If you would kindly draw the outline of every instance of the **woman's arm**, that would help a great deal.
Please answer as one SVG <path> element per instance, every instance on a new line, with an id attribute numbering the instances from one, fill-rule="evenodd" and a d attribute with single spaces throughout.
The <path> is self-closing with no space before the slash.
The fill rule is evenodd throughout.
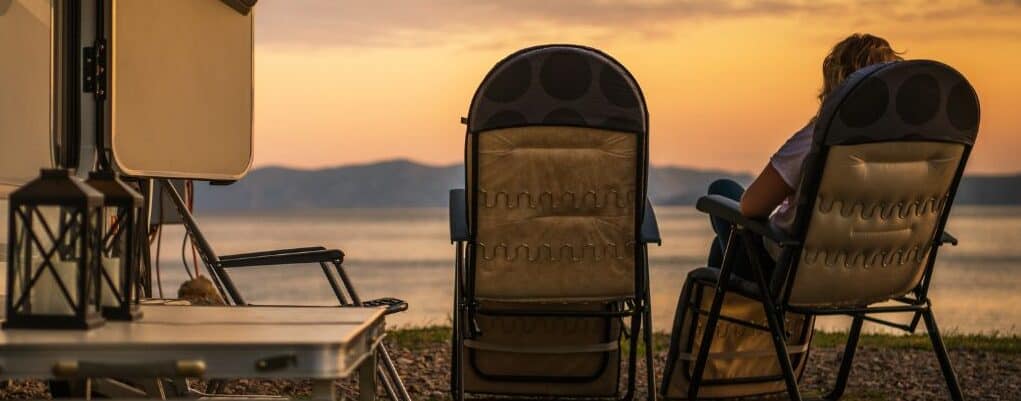
<path id="1" fill-rule="evenodd" d="M 740 204 L 742 214 L 748 217 L 768 217 L 773 210 L 782 203 L 785 198 L 794 192 L 794 191 L 783 179 L 771 164 L 768 164 L 759 175 L 743 194 Z"/>

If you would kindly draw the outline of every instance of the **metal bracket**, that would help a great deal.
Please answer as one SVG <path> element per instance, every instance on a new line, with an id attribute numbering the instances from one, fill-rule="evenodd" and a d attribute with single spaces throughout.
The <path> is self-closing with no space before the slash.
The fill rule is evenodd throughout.
<path id="1" fill-rule="evenodd" d="M 96 100 L 100 101 L 105 100 L 106 96 L 107 70 L 107 48 L 105 40 L 99 40 L 91 47 L 83 48 L 83 91 L 87 93 L 94 93 Z"/>

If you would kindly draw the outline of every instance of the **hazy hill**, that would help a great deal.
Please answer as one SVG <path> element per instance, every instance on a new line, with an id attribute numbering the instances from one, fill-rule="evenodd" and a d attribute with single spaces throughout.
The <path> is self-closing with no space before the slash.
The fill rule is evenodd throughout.
<path id="1" fill-rule="evenodd" d="M 446 207 L 449 188 L 464 187 L 463 169 L 462 165 L 440 166 L 429 166 L 406 160 L 394 160 L 369 164 L 310 170 L 270 167 L 255 169 L 243 179 L 229 186 L 196 185 L 197 193 L 196 201 L 198 210 L 254 210 L 312 208 L 339 208 Z M 649 196 L 655 204 L 691 205 L 713 179 L 728 176 L 744 184 L 753 178 L 746 174 L 678 167 L 652 167 L 649 178 Z M 1021 176 L 973 176 L 965 178 L 959 192 L 957 204 L 1021 204 Z"/>

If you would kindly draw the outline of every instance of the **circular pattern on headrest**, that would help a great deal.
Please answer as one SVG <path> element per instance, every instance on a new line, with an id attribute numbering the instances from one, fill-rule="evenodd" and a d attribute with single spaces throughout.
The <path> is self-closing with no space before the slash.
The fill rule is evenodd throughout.
<path id="1" fill-rule="evenodd" d="M 973 90 L 967 82 L 961 81 L 954 85 L 949 94 L 946 111 L 950 122 L 955 128 L 964 131 L 975 129 L 979 121 L 979 109 L 978 102 Z"/>
<path id="2" fill-rule="evenodd" d="M 886 111 L 889 103 L 889 89 L 885 82 L 876 78 L 868 78 L 858 86 L 841 107 L 839 114 L 841 119 L 846 126 L 853 128 L 859 128 L 867 126 L 879 120 Z"/>
<path id="3" fill-rule="evenodd" d="M 578 99 L 586 93 L 591 85 L 592 73 L 588 60 L 577 52 L 563 51 L 557 51 L 548 56 L 542 66 L 540 76 L 542 86 L 546 93 L 552 97 L 561 100 L 571 100 Z"/>
<path id="4" fill-rule="evenodd" d="M 935 77 L 929 74 L 916 74 L 904 81 L 899 87 L 896 99 L 896 110 L 901 119 L 908 124 L 919 125 L 932 119 L 938 113 L 941 99 L 939 84 Z"/>
<path id="5" fill-rule="evenodd" d="M 633 90 L 618 70 L 608 65 L 604 65 L 601 69 L 599 79 L 600 89 L 603 95 L 610 103 L 619 107 L 628 108 L 632 108 L 638 106 L 638 100 Z"/>
<path id="6" fill-rule="evenodd" d="M 522 58 L 508 65 L 499 72 L 490 82 L 484 94 L 485 97 L 494 101 L 504 103 L 518 99 L 526 93 L 531 83 L 532 70 L 530 60 Z"/>
<path id="7" fill-rule="evenodd" d="M 526 125 L 527 121 L 526 117 L 522 114 L 518 112 L 509 110 L 505 110 L 498 112 L 487 119 L 484 125 L 490 127 L 510 127 Z"/>
<path id="8" fill-rule="evenodd" d="M 554 125 L 568 125 L 579 126 L 587 124 L 584 118 L 578 111 L 567 108 L 559 108 L 552 111 L 545 116 L 543 120 L 543 124 Z"/>

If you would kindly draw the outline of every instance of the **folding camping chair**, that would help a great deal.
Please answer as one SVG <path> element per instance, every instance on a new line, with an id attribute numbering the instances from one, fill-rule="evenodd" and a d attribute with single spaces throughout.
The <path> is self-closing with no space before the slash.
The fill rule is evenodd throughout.
<path id="1" fill-rule="evenodd" d="M 218 256 L 203 235 L 180 194 L 169 180 L 160 180 L 159 188 L 167 194 L 182 218 L 185 229 L 192 240 L 213 282 L 226 302 L 235 305 L 249 305 L 235 285 L 228 271 L 241 268 L 254 267 L 285 266 L 295 264 L 318 264 L 336 297 L 341 307 L 385 307 L 387 315 L 407 310 L 408 305 L 405 301 L 394 298 L 384 298 L 369 300 L 360 299 L 342 265 L 344 254 L 340 249 L 329 249 L 320 246 L 255 252 L 231 255 Z M 379 364 L 377 374 L 390 399 L 398 401 L 410 401 L 410 397 L 397 370 L 385 346 L 379 345 Z"/>
<path id="2" fill-rule="evenodd" d="M 834 388 L 825 398 L 835 400 L 843 395 L 864 320 L 912 332 L 923 319 L 952 399 L 964 399 L 936 323 L 928 294 L 938 249 L 941 245 L 957 241 L 944 230 L 956 190 L 977 134 L 979 119 L 979 104 L 971 84 L 955 70 L 938 62 L 921 60 L 873 65 L 851 75 L 839 90 L 825 100 L 817 120 L 812 146 L 797 193 L 797 215 L 790 235 L 763 221 L 742 216 L 737 202 L 718 196 L 707 196 L 698 200 L 696 208 L 733 224 L 721 269 L 700 268 L 691 273 L 686 287 L 703 287 L 709 292 L 679 307 L 707 315 L 701 334 L 691 329 L 691 337 L 699 336 L 698 343 L 674 333 L 662 393 L 670 398 L 710 398 L 734 395 L 736 386 L 780 382 L 785 385 L 766 388 L 786 392 L 792 400 L 801 400 L 792 356 L 804 340 L 805 315 L 848 315 L 854 318 Z M 730 338 L 723 324 L 769 333 L 774 355 L 771 366 L 758 365 L 742 370 L 729 364 L 717 345 Z M 722 314 L 737 296 L 755 300 L 764 313 L 766 325 Z M 757 235 L 782 246 L 773 275 L 767 276 L 752 244 Z M 736 252 L 747 252 L 757 276 L 753 282 L 731 275 Z M 901 324 L 871 315 L 901 312 L 913 314 L 909 324 Z"/>
<path id="3" fill-rule="evenodd" d="M 553 45 L 524 49 L 496 64 L 475 93 L 466 122 L 466 189 L 451 190 L 450 207 L 451 240 L 456 243 L 452 392 L 455 400 L 463 400 L 466 394 L 542 395 L 568 397 L 619 397 L 620 353 L 624 318 L 630 318 L 628 381 L 625 399 L 633 398 L 638 341 L 643 323 L 650 397 L 654 395 L 650 309 L 646 244 L 660 241 L 653 212 L 646 199 L 648 132 L 646 107 L 639 86 L 625 68 L 601 51 L 577 46 Z"/>

